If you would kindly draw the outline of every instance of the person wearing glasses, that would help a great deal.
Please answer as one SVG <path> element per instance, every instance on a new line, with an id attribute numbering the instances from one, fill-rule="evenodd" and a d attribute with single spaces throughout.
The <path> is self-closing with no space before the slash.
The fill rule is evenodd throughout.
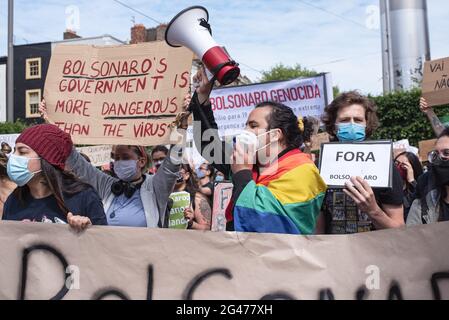
<path id="1" fill-rule="evenodd" d="M 449 128 L 445 128 L 437 139 L 434 150 L 430 153 L 428 158 L 429 162 L 429 171 L 418 179 L 417 198 L 414 200 L 409 212 L 406 222 L 408 226 L 414 225 L 429 224 L 444 221 L 449 221 Z"/>

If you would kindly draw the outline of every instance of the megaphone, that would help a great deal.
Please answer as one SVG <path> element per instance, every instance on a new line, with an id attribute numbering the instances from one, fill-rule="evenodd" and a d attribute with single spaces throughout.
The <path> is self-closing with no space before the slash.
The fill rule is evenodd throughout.
<path id="1" fill-rule="evenodd" d="M 216 78 L 222 85 L 226 85 L 235 81 L 241 73 L 237 63 L 231 59 L 224 49 L 216 43 L 211 34 L 211 29 L 208 22 L 209 16 L 207 9 L 201 6 L 193 6 L 183 10 L 176 15 L 169 23 L 165 33 L 165 39 L 168 45 L 175 47 L 183 46 L 188 48 L 196 54 L 203 62 L 206 67 Z"/>

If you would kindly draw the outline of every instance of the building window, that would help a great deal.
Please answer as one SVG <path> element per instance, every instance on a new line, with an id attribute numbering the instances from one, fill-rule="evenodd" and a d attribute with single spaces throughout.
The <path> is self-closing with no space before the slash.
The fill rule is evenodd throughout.
<path id="1" fill-rule="evenodd" d="M 40 79 L 41 77 L 41 57 L 37 58 L 26 59 L 26 78 L 27 80 L 32 79 Z"/>
<path id="2" fill-rule="evenodd" d="M 26 117 L 29 118 L 35 118 L 40 117 L 39 109 L 39 105 L 41 98 L 41 89 L 36 89 L 34 90 L 27 90 L 26 93 Z"/>

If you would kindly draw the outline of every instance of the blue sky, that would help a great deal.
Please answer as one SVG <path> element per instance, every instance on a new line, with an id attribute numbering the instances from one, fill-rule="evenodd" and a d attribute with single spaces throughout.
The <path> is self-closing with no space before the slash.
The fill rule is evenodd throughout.
<path id="1" fill-rule="evenodd" d="M 282 0 L 276 1 L 244 0 L 211 1 L 157 0 L 120 0 L 128 5 L 161 22 L 167 22 L 179 11 L 186 7 L 197 4 L 205 6 L 209 10 L 210 20 L 216 40 L 227 48 L 235 60 L 241 63 L 243 73 L 256 82 L 261 75 L 259 71 L 268 69 L 279 62 L 289 65 L 299 63 L 304 66 L 322 72 L 329 72 L 333 74 L 334 83 L 343 90 L 358 89 L 365 93 L 379 94 L 382 90 L 382 72 L 380 34 L 376 10 L 378 0 Z M 66 11 L 75 7 L 79 12 L 78 34 L 84 37 L 110 34 L 124 41 L 129 40 L 133 16 L 137 23 L 142 23 L 149 27 L 155 26 L 157 23 L 119 4 L 113 0 L 15 0 L 15 43 L 20 44 L 60 40 L 68 22 Z M 449 42 L 446 34 L 449 27 L 449 0 L 428 0 L 431 50 L 432 58 L 449 57 Z M 0 0 L 0 55 L 7 55 L 7 0 Z"/>

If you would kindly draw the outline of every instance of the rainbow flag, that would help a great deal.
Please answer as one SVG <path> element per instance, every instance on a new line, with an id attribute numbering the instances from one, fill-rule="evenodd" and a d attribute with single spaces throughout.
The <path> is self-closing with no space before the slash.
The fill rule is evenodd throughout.
<path id="1" fill-rule="evenodd" d="M 310 158 L 299 150 L 295 149 L 287 153 L 263 172 L 261 176 L 254 175 L 254 180 L 248 184 L 237 199 L 234 209 L 234 225 L 235 231 L 268 233 L 299 234 L 305 235 L 314 233 L 317 220 L 327 187 L 321 177 L 317 168 Z"/>

